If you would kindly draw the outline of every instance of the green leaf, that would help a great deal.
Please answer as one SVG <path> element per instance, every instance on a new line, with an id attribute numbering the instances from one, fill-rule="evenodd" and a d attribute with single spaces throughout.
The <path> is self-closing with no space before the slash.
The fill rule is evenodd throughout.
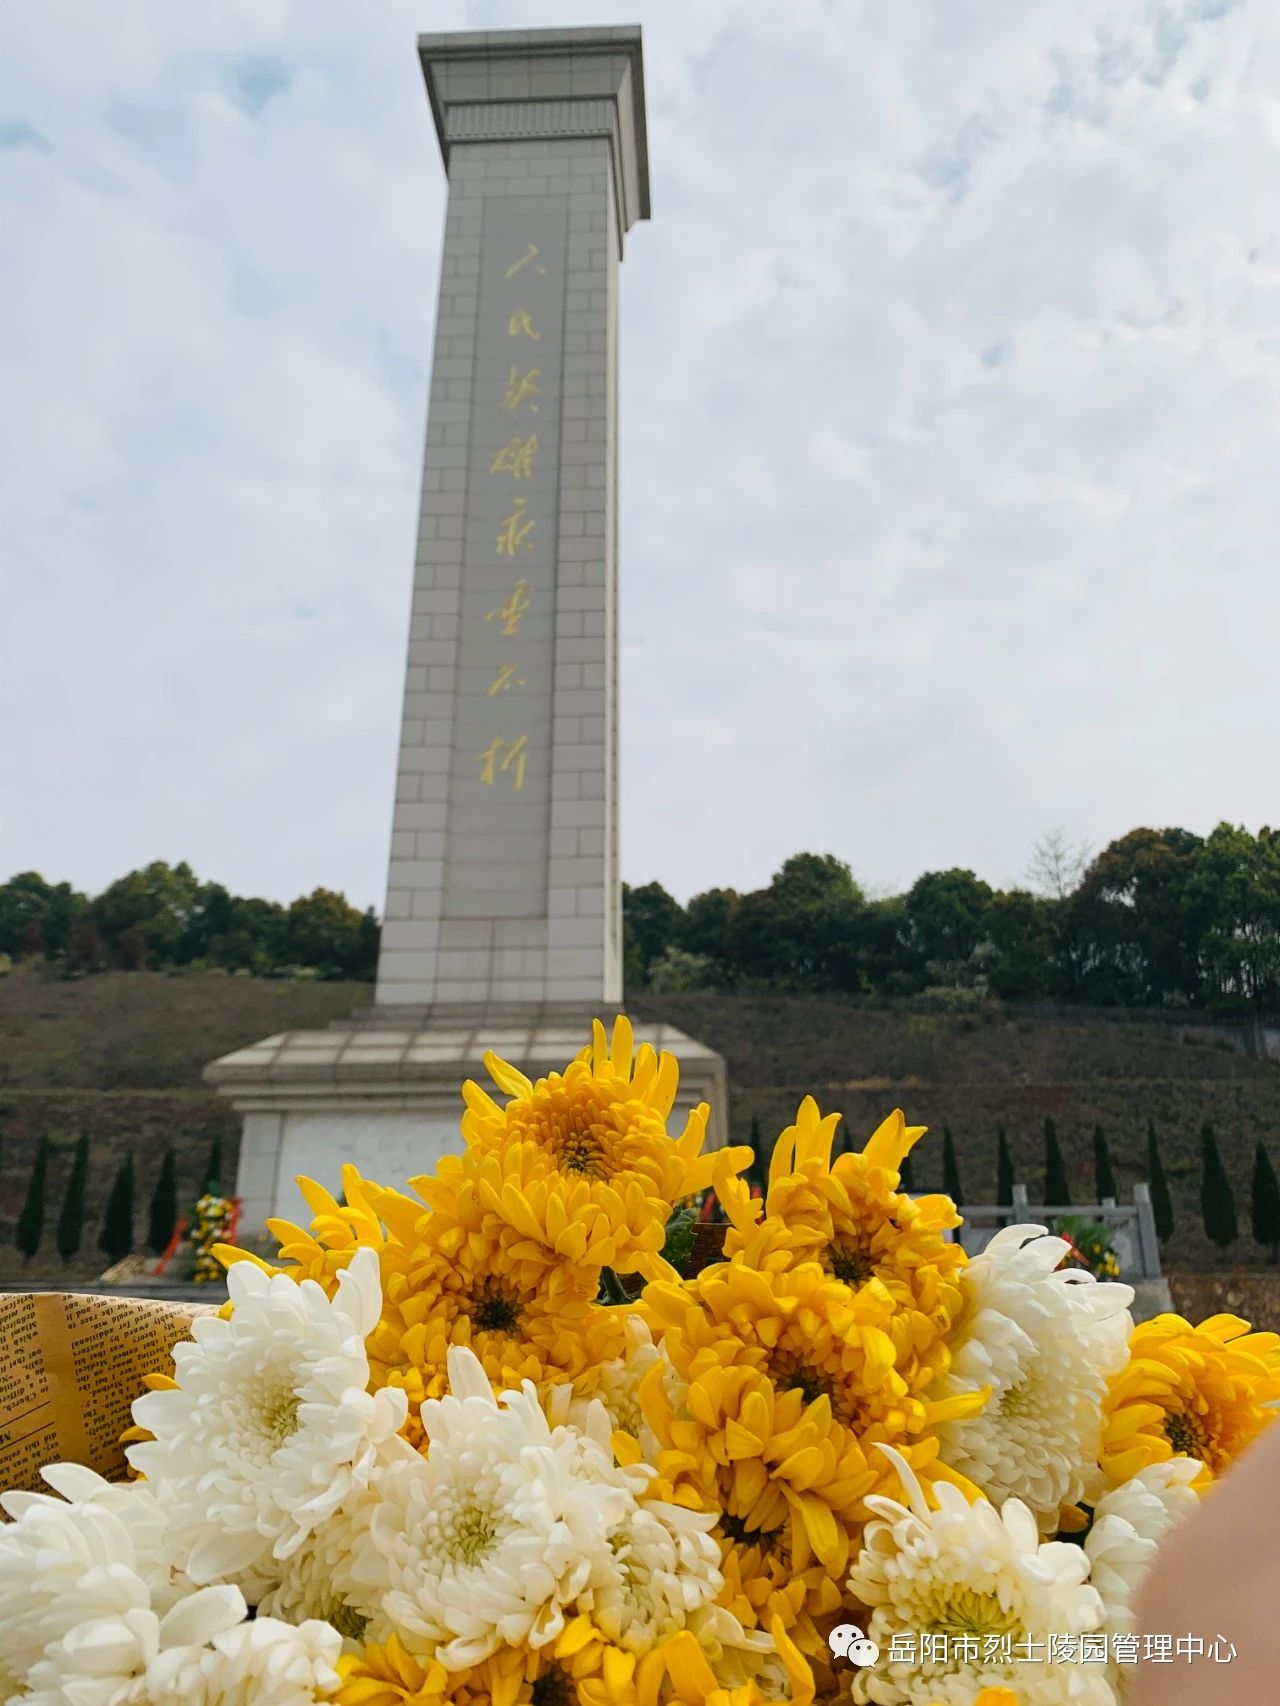
<path id="1" fill-rule="evenodd" d="M 684 1274 L 692 1253 L 696 1216 L 691 1208 L 684 1207 L 675 1209 L 667 1223 L 662 1255 L 679 1273 Z"/>

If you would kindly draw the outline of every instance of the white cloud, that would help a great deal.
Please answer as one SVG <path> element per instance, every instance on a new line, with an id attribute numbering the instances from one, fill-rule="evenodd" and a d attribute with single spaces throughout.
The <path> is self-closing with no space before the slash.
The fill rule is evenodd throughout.
<path id="1" fill-rule="evenodd" d="M 546 0 L 539 23 L 644 22 L 655 218 L 632 232 L 623 274 L 624 865 L 632 881 L 753 886 L 796 849 L 834 850 L 877 886 L 958 862 L 1006 882 L 1048 823 L 1099 844 L 1137 824 L 1268 820 L 1277 686 L 1280 405 L 1280 19 L 1264 0 L 1001 0 L 993 6 Z M 359 13 L 332 0 L 106 8 L 65 0 L 11 13 L 0 71 L 0 572 L 4 595 L 0 872 L 32 866 L 91 888 L 151 857 L 185 858 L 239 889 L 288 896 L 324 881 L 378 904 L 385 863 L 444 184 L 412 44 L 416 29 L 529 25 L 528 5 L 391 2 Z"/>

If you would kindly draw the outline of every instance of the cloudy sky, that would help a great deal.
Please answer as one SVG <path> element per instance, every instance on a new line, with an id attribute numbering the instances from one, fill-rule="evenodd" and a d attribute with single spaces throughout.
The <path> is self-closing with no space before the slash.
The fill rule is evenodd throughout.
<path id="1" fill-rule="evenodd" d="M 953 864 L 1008 883 L 1050 825 L 1098 845 L 1136 825 L 1275 822 L 1280 684 L 1280 12 L 1267 0 L 679 0 L 382 0 L 374 7 L 333 0 L 0 0 L 0 877 L 30 867 L 90 889 L 151 858 L 184 859 L 238 890 L 285 898 L 323 883 L 381 905 L 445 184 L 413 48 L 416 30 L 640 21 L 645 28 L 654 219 L 632 231 L 622 277 L 624 875 L 687 894 L 716 884 L 756 887 L 796 849 L 836 852 L 878 891 Z"/>

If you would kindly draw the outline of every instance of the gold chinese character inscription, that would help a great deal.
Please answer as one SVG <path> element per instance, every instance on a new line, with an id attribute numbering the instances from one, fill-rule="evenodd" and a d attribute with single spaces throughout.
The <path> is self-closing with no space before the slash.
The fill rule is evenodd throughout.
<path id="1" fill-rule="evenodd" d="M 525 678 L 519 677 L 516 672 L 520 666 L 515 663 L 501 665 L 496 677 L 487 691 L 487 696 L 492 698 L 501 692 L 508 691 L 515 687 L 521 687 L 527 684 Z"/>
<path id="2" fill-rule="evenodd" d="M 511 314 L 508 323 L 508 335 L 512 337 L 524 334 L 534 341 L 541 341 L 541 333 L 534 328 L 529 311 L 525 309 L 519 309 Z"/>
<path id="3" fill-rule="evenodd" d="M 503 602 L 485 615 L 484 621 L 496 620 L 502 623 L 501 631 L 504 637 L 513 637 L 517 632 L 521 621 L 530 606 L 529 583 L 524 577 L 517 580 L 511 592 Z"/>
<path id="4" fill-rule="evenodd" d="M 537 246 L 531 242 L 524 255 L 509 267 L 504 275 L 507 279 L 515 276 L 534 260 L 540 252 Z M 538 275 L 545 275 L 545 268 L 540 266 L 534 270 Z"/>
<path id="5" fill-rule="evenodd" d="M 538 412 L 538 405 L 533 399 L 540 395 L 540 387 L 537 383 L 541 376 L 540 369 L 535 368 L 522 375 L 514 363 L 510 369 L 506 390 L 502 406 L 506 412 L 513 412 L 523 404 L 527 404 L 532 412 Z"/>
<path id="6" fill-rule="evenodd" d="M 532 478 L 534 470 L 534 458 L 539 445 L 537 435 L 531 435 L 527 438 L 513 437 L 494 455 L 490 465 L 490 473 L 509 473 L 516 479 Z"/>
<path id="7" fill-rule="evenodd" d="M 524 515 L 527 500 L 518 497 L 514 502 L 513 512 L 501 522 L 496 539 L 497 554 L 513 557 L 519 549 L 532 549 L 530 536 L 536 525 L 535 520 Z"/>
<path id="8" fill-rule="evenodd" d="M 483 785 L 492 786 L 496 775 L 511 771 L 515 790 L 520 791 L 523 787 L 527 754 L 527 735 L 521 734 L 515 741 L 509 742 L 496 737 L 482 753 L 478 755 L 480 764 L 480 779 Z M 499 763 L 499 755 L 505 747 L 505 754 Z"/>

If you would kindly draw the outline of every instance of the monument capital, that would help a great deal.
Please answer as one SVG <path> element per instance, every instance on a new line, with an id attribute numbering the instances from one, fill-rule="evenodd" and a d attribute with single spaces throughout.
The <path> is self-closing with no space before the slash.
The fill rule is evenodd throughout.
<path id="1" fill-rule="evenodd" d="M 446 172 L 455 146 L 482 143 L 536 142 L 601 137 L 610 143 L 620 237 L 638 220 L 650 217 L 649 180 L 641 29 L 637 26 L 496 31 L 419 35 L 418 51 Z"/>

